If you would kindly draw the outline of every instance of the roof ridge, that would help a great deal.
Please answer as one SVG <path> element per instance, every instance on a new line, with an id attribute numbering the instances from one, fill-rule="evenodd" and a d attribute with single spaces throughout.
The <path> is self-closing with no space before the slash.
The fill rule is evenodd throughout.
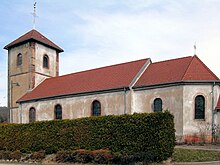
<path id="1" fill-rule="evenodd" d="M 132 61 L 121 63 L 110 65 L 96 68 L 85 70 L 72 73 L 65 74 L 60 76 L 48 78 L 51 79 L 57 78 L 64 77 L 77 74 L 88 72 L 101 69 L 112 67 L 117 66 L 123 65 L 136 62 L 147 60 L 146 61 L 150 58 L 146 58 L 144 59 L 143 59 Z"/>
<path id="2" fill-rule="evenodd" d="M 197 61 L 198 59 L 200 63 L 206 68 L 209 73 L 217 79 L 219 80 L 219 78 L 210 70 L 208 66 L 207 66 L 199 59 L 197 55 L 193 55 L 195 56 L 196 59 L 197 57 Z"/>
<path id="3" fill-rule="evenodd" d="M 38 31 L 34 29 L 33 28 L 30 32 L 32 37 L 33 35 L 33 33 Z M 25 34 L 24 33 L 24 35 L 25 35 Z"/>
<path id="4" fill-rule="evenodd" d="M 25 33 L 22 35 L 21 35 L 16 39 L 15 39 L 11 42 L 5 46 L 4 45 L 4 49 L 8 49 L 7 48 L 9 45 L 17 40 L 18 40 L 24 36 L 34 30 L 30 30 L 32 31 L 29 31 Z"/>
<path id="5" fill-rule="evenodd" d="M 174 61 L 186 58 L 193 57 L 191 56 L 184 56 L 186 57 L 181 57 L 172 59 L 164 60 L 151 63 L 153 64 L 161 63 L 165 62 Z"/>
<path id="6" fill-rule="evenodd" d="M 191 60 L 188 66 L 187 67 L 187 68 L 182 77 L 181 79 L 182 81 L 185 76 L 189 68 L 192 63 L 194 56 L 193 57 L 191 56 L 190 55 L 191 59 Z"/>
<path id="7" fill-rule="evenodd" d="M 58 48 L 63 51 L 62 48 L 61 48 L 50 39 L 35 29 L 31 30 L 32 34 L 31 32 L 31 38 L 41 43 L 42 43 L 46 44 L 45 43 L 41 41 L 34 37 L 34 33 L 36 33 L 40 35 L 42 39 L 47 40 L 53 44 Z M 47 44 L 46 45 L 50 46 L 52 45 Z"/>

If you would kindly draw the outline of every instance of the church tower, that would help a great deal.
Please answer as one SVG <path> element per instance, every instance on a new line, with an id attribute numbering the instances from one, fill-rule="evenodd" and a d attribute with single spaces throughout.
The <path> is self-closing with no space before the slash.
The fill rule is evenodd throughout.
<path id="1" fill-rule="evenodd" d="M 18 109 L 19 111 L 18 104 L 15 102 L 25 94 L 30 91 L 41 83 L 45 78 L 55 77 L 59 75 L 59 53 L 63 52 L 63 49 L 62 49 L 44 36 L 36 30 L 33 29 L 12 42 L 5 46 L 4 49 L 8 50 L 8 106 L 10 109 L 10 122 L 14 123 L 19 123 L 19 116 Z"/>

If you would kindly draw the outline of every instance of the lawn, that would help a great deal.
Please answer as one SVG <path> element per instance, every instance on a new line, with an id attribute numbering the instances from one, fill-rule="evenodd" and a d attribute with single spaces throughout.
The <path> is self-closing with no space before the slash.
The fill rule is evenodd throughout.
<path id="1" fill-rule="evenodd" d="M 220 161 L 220 151 L 213 151 L 201 150 L 185 149 L 176 148 L 174 151 L 173 158 L 173 162 L 194 162 L 211 161 Z"/>

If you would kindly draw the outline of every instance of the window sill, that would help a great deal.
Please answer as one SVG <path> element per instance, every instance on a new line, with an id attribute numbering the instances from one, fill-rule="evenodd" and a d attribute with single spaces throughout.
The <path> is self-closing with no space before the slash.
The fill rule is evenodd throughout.
<path id="1" fill-rule="evenodd" d="M 194 119 L 194 121 L 205 121 L 205 119 Z"/>

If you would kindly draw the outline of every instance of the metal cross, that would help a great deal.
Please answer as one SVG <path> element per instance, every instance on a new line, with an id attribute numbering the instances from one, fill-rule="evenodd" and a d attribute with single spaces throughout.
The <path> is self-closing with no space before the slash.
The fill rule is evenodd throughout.
<path id="1" fill-rule="evenodd" d="M 36 17 L 37 17 L 36 12 L 36 4 L 37 4 L 36 0 L 34 0 L 34 12 L 32 13 L 33 17 L 33 29 L 35 29 Z"/>

